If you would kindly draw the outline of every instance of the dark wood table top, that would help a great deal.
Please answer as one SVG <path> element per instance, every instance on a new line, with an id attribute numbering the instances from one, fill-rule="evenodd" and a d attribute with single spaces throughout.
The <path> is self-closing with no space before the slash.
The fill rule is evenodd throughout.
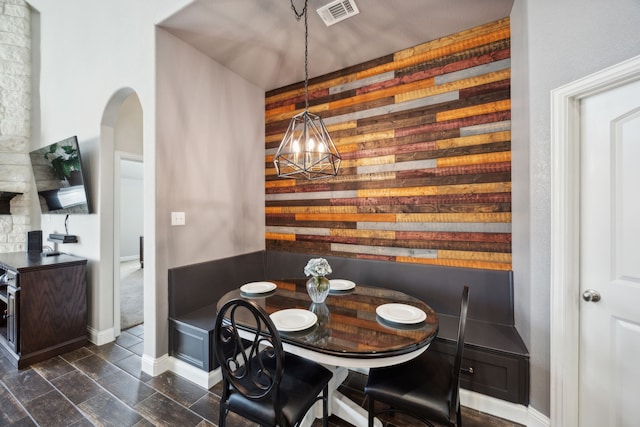
<path id="1" fill-rule="evenodd" d="M 256 302 L 270 314 L 280 310 L 293 308 L 310 310 L 318 315 L 318 322 L 307 330 L 296 332 L 280 332 L 281 338 L 284 345 L 288 344 L 298 349 L 314 352 L 316 356 L 324 357 L 324 361 L 338 366 L 361 367 L 382 366 L 407 360 L 425 350 L 437 334 L 439 322 L 436 313 L 425 303 L 401 292 L 375 287 L 369 287 L 358 284 L 353 290 L 330 293 L 324 304 L 313 304 L 306 291 L 306 279 L 288 279 L 286 280 L 269 280 L 277 285 L 277 289 L 266 294 L 245 295 L 238 289 L 229 292 L 222 297 L 218 303 L 218 308 L 231 299 L 239 298 L 250 299 Z M 417 324 L 401 324 L 385 321 L 376 314 L 376 307 L 389 303 L 398 303 L 411 305 L 420 309 L 427 314 L 426 320 Z"/>

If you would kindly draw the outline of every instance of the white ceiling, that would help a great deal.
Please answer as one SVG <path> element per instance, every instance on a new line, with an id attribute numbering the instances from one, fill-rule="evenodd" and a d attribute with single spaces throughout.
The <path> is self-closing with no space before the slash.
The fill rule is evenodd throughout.
<path id="1" fill-rule="evenodd" d="M 441 37 L 509 16 L 514 0 L 354 0 L 360 13 L 350 18 L 327 27 L 315 10 L 333 0 L 309 0 L 308 12 L 309 32 L 309 79 L 374 59 Z M 304 22 L 296 19 L 289 0 L 194 0 L 191 4 L 161 23 L 162 27 L 263 89 L 271 90 L 304 80 Z M 302 10 L 305 0 L 293 0 L 297 9 Z"/>

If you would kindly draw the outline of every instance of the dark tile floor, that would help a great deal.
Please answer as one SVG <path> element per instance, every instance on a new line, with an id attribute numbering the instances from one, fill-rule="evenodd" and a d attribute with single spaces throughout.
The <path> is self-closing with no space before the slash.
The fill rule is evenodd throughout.
<path id="1" fill-rule="evenodd" d="M 180 426 L 196 426 L 200 427 L 217 425 L 219 396 L 219 385 L 207 390 L 169 372 L 153 378 L 140 370 L 143 341 L 143 326 L 137 326 L 122 333 L 116 342 L 100 346 L 90 345 L 19 371 L 11 366 L 4 353 L 4 349 L 0 350 L 0 426 Z M 464 408 L 463 415 L 465 427 L 477 427 L 481 426 L 506 427 L 516 425 L 494 417 Z M 340 390 L 355 401 L 364 404 L 365 398 L 362 389 L 366 376 L 355 373 L 350 375 Z M 386 427 L 415 426 L 415 421 L 399 417 L 384 419 Z M 227 425 L 233 427 L 253 425 L 240 417 L 230 414 Z M 329 424 L 333 427 L 349 427 L 347 423 L 332 416 Z M 317 420 L 314 427 L 322 424 Z"/>

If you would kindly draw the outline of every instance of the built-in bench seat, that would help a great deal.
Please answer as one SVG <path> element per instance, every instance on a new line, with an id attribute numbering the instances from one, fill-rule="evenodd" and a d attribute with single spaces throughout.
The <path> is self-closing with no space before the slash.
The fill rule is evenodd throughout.
<path id="1" fill-rule="evenodd" d="M 360 284 L 395 289 L 414 296 L 426 302 L 438 313 L 440 324 L 438 337 L 429 349 L 453 355 L 456 339 L 461 289 L 464 284 L 470 286 L 470 299 L 461 386 L 467 389 L 527 406 L 529 393 L 529 354 L 514 325 L 513 310 L 513 272 L 448 267 L 325 256 L 334 271 L 328 278 L 345 278 Z M 304 267 L 309 259 L 319 255 L 273 251 L 259 251 L 232 257 L 169 269 L 169 343 L 171 356 L 208 372 L 218 368 L 210 344 L 216 311 L 215 306 L 221 296 L 247 282 L 302 277 Z"/>

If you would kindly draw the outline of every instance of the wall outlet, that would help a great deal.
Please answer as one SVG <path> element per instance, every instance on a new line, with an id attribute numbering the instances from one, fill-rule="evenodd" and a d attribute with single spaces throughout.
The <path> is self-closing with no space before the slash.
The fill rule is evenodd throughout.
<path id="1" fill-rule="evenodd" d="M 172 226 L 181 225 L 185 225 L 185 213 L 183 212 L 171 212 L 171 224 Z"/>

